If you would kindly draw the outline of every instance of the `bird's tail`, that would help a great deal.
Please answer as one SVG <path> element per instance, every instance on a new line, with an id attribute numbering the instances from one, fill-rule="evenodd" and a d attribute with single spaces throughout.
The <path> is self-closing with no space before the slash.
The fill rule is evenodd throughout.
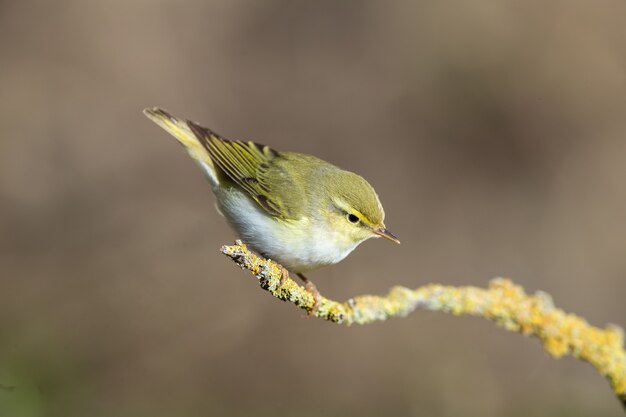
<path id="1" fill-rule="evenodd" d="M 214 165 L 208 152 L 201 142 L 202 138 L 199 138 L 190 127 L 190 122 L 176 117 L 170 114 L 166 111 L 156 107 L 143 109 L 143 112 L 147 117 L 176 138 L 185 148 L 188 153 L 196 162 L 206 174 L 213 187 L 219 186 L 219 180 L 216 173 Z"/>

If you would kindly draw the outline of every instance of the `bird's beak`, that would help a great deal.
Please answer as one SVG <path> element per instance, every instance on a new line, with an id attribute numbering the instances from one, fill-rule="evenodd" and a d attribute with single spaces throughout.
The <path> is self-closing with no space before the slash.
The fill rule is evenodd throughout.
<path id="1" fill-rule="evenodd" d="M 379 236 L 383 237 L 397 244 L 401 244 L 400 243 L 399 239 L 385 228 L 383 227 L 373 228 L 373 232 Z"/>

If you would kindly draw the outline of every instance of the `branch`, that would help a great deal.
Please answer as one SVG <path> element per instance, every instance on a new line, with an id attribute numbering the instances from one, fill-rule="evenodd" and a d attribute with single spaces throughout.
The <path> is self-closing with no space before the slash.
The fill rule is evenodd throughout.
<path id="1" fill-rule="evenodd" d="M 281 279 L 283 268 L 273 261 L 263 259 L 248 250 L 240 240 L 234 246 L 222 246 L 221 252 L 229 257 L 243 269 L 247 269 L 255 275 L 261 287 L 280 300 L 288 301 L 309 312 L 313 316 L 337 323 L 348 324 L 366 324 L 394 317 L 403 317 L 417 309 L 446 312 L 455 315 L 479 316 L 492 321 L 505 329 L 536 337 L 541 341 L 545 350 L 554 358 L 569 355 L 589 363 L 602 375 L 608 379 L 613 390 L 626 408 L 626 353 L 623 348 L 624 332 L 619 326 L 609 325 L 602 329 L 590 325 L 582 318 L 573 314 L 568 314 L 554 306 L 551 297 L 542 291 L 528 296 L 522 288 L 508 279 L 498 278 L 492 280 L 487 289 L 469 286 L 457 287 L 430 284 L 414 290 L 398 286 L 393 287 L 386 296 L 365 295 L 354 297 L 343 303 L 321 297 L 316 309 L 314 296 L 287 276 Z"/>

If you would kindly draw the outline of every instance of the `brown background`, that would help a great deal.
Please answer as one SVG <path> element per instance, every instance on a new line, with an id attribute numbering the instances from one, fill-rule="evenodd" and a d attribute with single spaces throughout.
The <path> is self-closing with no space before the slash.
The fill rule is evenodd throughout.
<path id="1" fill-rule="evenodd" d="M 155 104 L 202 123 L 231 138 L 253 139 L 278 149 L 311 153 L 364 175 L 378 190 L 387 212 L 387 224 L 404 242 L 398 247 L 379 240 L 365 243 L 342 264 L 310 274 L 323 293 L 339 300 L 361 293 L 382 293 L 395 283 L 415 287 L 432 281 L 483 286 L 495 275 L 512 276 L 529 291 L 541 289 L 553 294 L 557 304 L 597 325 L 613 322 L 626 326 L 626 185 L 626 26 L 624 1 L 397 1 L 148 1 L 17 0 L 0 2 L 0 383 L 0 415 L 5 416 L 340 416 L 588 416 L 623 415 L 605 380 L 589 366 L 573 359 L 553 360 L 543 353 L 537 341 L 502 331 L 487 321 L 422 312 L 381 324 L 347 328 L 304 318 L 302 313 L 259 290 L 252 279 L 217 252 L 221 244 L 232 242 L 233 235 L 215 211 L 207 182 L 176 142 L 142 116 L 141 109 Z"/>

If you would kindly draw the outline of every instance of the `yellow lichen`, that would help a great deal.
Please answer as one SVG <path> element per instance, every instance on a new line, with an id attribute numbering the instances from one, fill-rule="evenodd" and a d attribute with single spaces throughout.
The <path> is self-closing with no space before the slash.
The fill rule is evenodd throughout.
<path id="1" fill-rule="evenodd" d="M 589 325 L 584 319 L 555 308 L 549 294 L 539 292 L 534 295 L 527 295 L 521 286 L 515 285 L 510 279 L 498 278 L 491 281 L 487 289 L 475 287 L 455 287 L 430 284 L 413 290 L 402 287 L 393 287 L 386 296 L 367 295 L 355 297 L 343 303 L 336 302 L 322 296 L 315 309 L 315 299 L 308 291 L 287 276 L 281 279 L 283 269 L 273 261 L 262 259 L 251 252 L 238 240 L 235 245 L 222 247 L 222 252 L 233 260 L 243 269 L 248 269 L 256 276 L 262 288 L 281 300 L 288 301 L 317 317 L 337 323 L 349 324 L 365 324 L 394 317 L 402 317 L 417 309 L 446 312 L 456 315 L 467 315 L 478 316 L 491 320 L 506 329 L 537 337 L 541 341 L 546 352 L 557 359 L 568 354 L 593 365 L 598 372 L 609 380 L 612 388 L 626 407 L 626 353 L 623 347 L 625 333 L 615 324 L 602 329 Z"/>

